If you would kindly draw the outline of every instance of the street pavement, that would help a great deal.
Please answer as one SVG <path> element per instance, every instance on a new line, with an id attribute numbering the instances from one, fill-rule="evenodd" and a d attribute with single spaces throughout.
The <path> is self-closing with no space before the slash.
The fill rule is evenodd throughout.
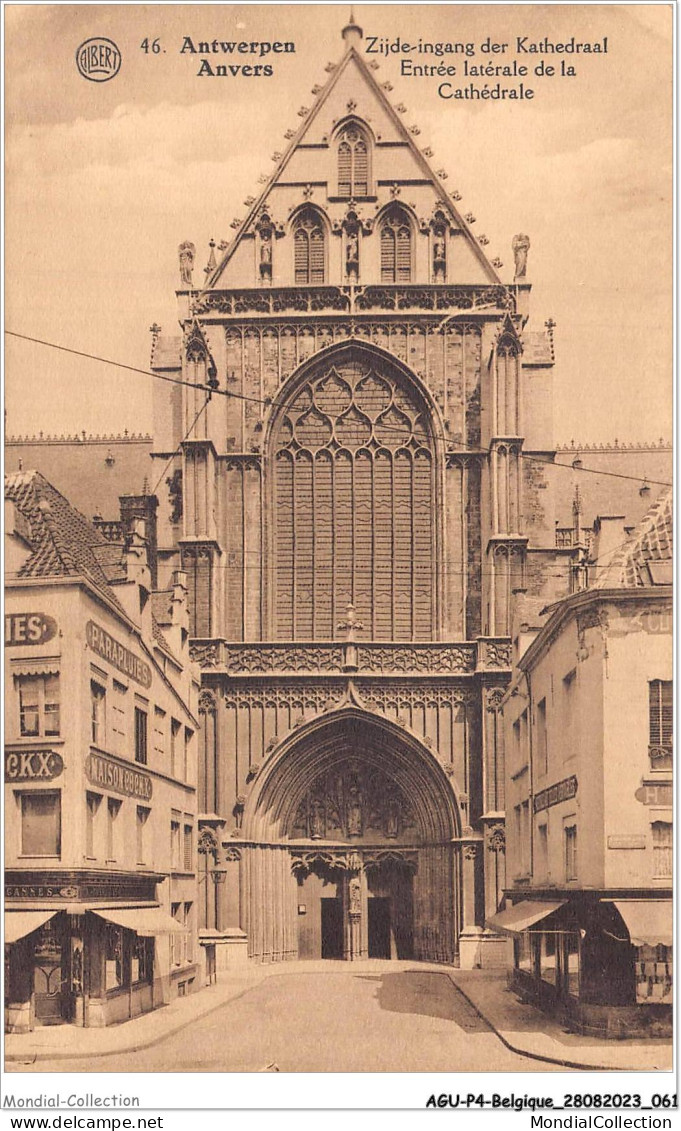
<path id="1" fill-rule="evenodd" d="M 266 978 L 181 1031 L 142 1051 L 64 1060 L 41 1059 L 32 1064 L 8 1063 L 9 1071 L 189 1072 L 262 1071 L 274 1064 L 280 1072 L 484 1072 L 492 1063 L 496 1071 L 528 1071 L 529 1060 L 507 1050 L 443 970 L 411 968 L 397 970 L 385 963 L 352 968 L 345 964 L 334 964 L 334 970 L 306 972 L 304 964 L 297 964 L 295 972 L 270 973 Z M 540 1065 L 541 1070 L 551 1070 L 551 1065 Z"/>

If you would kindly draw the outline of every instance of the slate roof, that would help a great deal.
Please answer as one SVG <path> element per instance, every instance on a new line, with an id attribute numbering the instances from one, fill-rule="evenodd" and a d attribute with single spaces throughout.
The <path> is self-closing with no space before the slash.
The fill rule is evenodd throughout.
<path id="1" fill-rule="evenodd" d="M 659 496 L 635 529 L 627 542 L 615 553 L 609 566 L 601 572 L 595 588 L 633 588 L 672 583 L 673 535 L 673 513 L 672 490 L 669 489 Z"/>
<path id="2" fill-rule="evenodd" d="M 31 548 L 31 553 L 18 572 L 18 578 L 83 577 L 125 617 L 129 619 L 113 588 L 114 583 L 127 580 L 123 545 L 109 543 L 96 527 L 91 523 L 38 471 L 28 470 L 5 475 L 5 499 L 11 500 L 24 519 L 25 527 L 22 535 Z M 153 635 L 156 642 L 172 657 L 173 653 L 152 614 Z"/>

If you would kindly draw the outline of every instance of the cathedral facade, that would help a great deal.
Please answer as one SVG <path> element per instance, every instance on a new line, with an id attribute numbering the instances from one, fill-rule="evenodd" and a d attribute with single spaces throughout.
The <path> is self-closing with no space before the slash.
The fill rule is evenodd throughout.
<path id="1" fill-rule="evenodd" d="M 416 136 L 364 60 L 361 30 L 352 21 L 343 31 L 344 54 L 299 120 L 229 244 L 212 247 L 205 281 L 197 283 L 192 243 L 180 246 L 179 337 L 154 332 L 152 367 L 179 383 L 156 382 L 153 456 L 159 472 L 171 460 L 158 511 L 158 583 L 178 569 L 187 574 L 193 655 L 202 668 L 199 792 L 203 938 L 210 946 L 244 944 L 253 959 L 397 957 L 475 965 L 491 960 L 500 942 L 484 923 L 498 908 L 504 885 L 504 751 L 498 708 L 510 676 L 512 612 L 516 594 L 552 599 L 569 594 L 575 570 L 570 540 L 557 547 L 550 478 L 552 327 L 529 331 L 528 237 L 514 237 L 512 270 L 488 259 L 480 240 Z"/>

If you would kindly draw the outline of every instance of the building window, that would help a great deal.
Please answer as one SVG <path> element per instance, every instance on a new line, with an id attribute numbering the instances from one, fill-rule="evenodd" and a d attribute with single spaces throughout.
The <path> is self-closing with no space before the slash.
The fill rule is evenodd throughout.
<path id="1" fill-rule="evenodd" d="M 127 687 L 113 679 L 111 707 L 111 741 L 114 752 L 125 755 L 126 723 Z"/>
<path id="2" fill-rule="evenodd" d="M 540 773 L 545 774 L 548 772 L 548 750 L 546 708 L 546 699 L 542 698 L 537 705 L 537 738 L 538 760 L 538 769 Z"/>
<path id="3" fill-rule="evenodd" d="M 179 814 L 171 819 L 171 870 L 174 872 L 179 872 L 181 868 L 181 826 Z"/>
<path id="4" fill-rule="evenodd" d="M 296 285 L 321 284 L 325 283 L 325 240 L 323 223 L 320 217 L 313 211 L 305 211 L 295 223 L 294 234 L 294 275 Z"/>
<path id="5" fill-rule="evenodd" d="M 155 753 L 158 757 L 160 764 L 164 764 L 166 749 L 165 745 L 166 739 L 166 712 L 159 707 L 155 707 L 154 714 L 154 749 Z"/>
<path id="6" fill-rule="evenodd" d="M 182 964 L 184 956 L 184 941 L 185 937 L 184 932 L 184 903 L 171 903 L 171 917 L 176 920 L 179 929 L 171 935 L 171 960 L 174 965 L 178 966 Z"/>
<path id="7" fill-rule="evenodd" d="M 21 793 L 21 855 L 26 856 L 59 857 L 61 853 L 61 795 L 59 791 L 34 791 Z"/>
<path id="8" fill-rule="evenodd" d="M 147 752 L 147 711 L 140 706 L 136 705 L 134 718 L 135 732 L 135 759 L 138 763 L 147 764 L 148 757 Z"/>
<path id="9" fill-rule="evenodd" d="M 181 729 L 181 723 L 172 717 L 171 722 L 171 732 L 170 736 L 171 744 L 171 775 L 177 777 L 179 750 L 178 752 L 179 736 Z"/>
<path id="10" fill-rule="evenodd" d="M 538 825 L 537 862 L 537 878 L 541 881 L 546 881 L 548 878 L 548 835 L 547 824 Z"/>
<path id="11" fill-rule="evenodd" d="M 190 775 L 191 744 L 194 732 L 189 728 L 185 728 L 184 733 L 184 753 L 183 776 L 183 781 L 189 781 Z"/>
<path id="12" fill-rule="evenodd" d="M 437 620 L 437 598 L 435 587 L 437 460 L 428 410 L 415 390 L 374 357 L 339 352 L 334 364 L 324 363 L 283 407 L 271 434 L 274 484 L 273 579 L 273 626 L 276 640 L 333 639 L 345 634 L 339 626 L 350 603 L 370 639 L 410 641 L 434 639 Z"/>
<path id="13" fill-rule="evenodd" d="M 564 826 L 564 847 L 565 869 L 565 877 L 566 881 L 572 881 L 577 879 L 577 828 L 575 824 Z"/>
<path id="14" fill-rule="evenodd" d="M 187 901 L 184 906 L 185 945 L 185 956 L 187 961 L 190 962 L 194 961 L 192 926 L 192 916 L 193 904 Z"/>
<path id="15" fill-rule="evenodd" d="M 104 747 L 106 742 L 106 729 L 105 725 L 106 701 L 106 691 L 104 687 L 92 680 L 90 684 L 91 694 L 91 733 L 90 740 L 93 745 L 100 747 Z"/>
<path id="16" fill-rule="evenodd" d="M 123 928 L 109 923 L 106 928 L 105 955 L 105 989 L 109 991 L 124 985 Z"/>
<path id="17" fill-rule="evenodd" d="M 649 752 L 652 769 L 667 770 L 672 769 L 673 727 L 673 680 L 654 680 L 649 683 Z"/>
<path id="18" fill-rule="evenodd" d="M 19 696 L 20 734 L 26 737 L 55 737 L 60 735 L 60 712 L 59 673 L 40 675 L 26 675 L 14 677 Z"/>
<path id="19" fill-rule="evenodd" d="M 184 824 L 183 847 L 183 870 L 187 873 L 192 872 L 193 856 L 193 830 L 192 825 Z"/>
<path id="20" fill-rule="evenodd" d="M 117 858 L 118 845 L 117 826 L 117 822 L 122 804 L 120 800 L 112 798 L 108 798 L 107 803 L 107 861 L 114 862 Z"/>
<path id="21" fill-rule="evenodd" d="M 412 262 L 412 238 L 410 221 L 403 209 L 395 208 L 390 211 L 382 223 L 380 236 L 381 282 L 388 283 L 410 282 L 411 278 Z"/>
<path id="22" fill-rule="evenodd" d="M 142 806 L 136 806 L 136 847 L 137 853 L 136 857 L 138 865 L 146 863 L 145 854 L 145 826 L 150 814 L 150 809 Z"/>
<path id="23" fill-rule="evenodd" d="M 338 147 L 338 195 L 346 197 L 356 197 L 368 195 L 369 168 L 369 150 L 366 139 L 359 127 L 354 124 L 349 124 L 344 130 L 341 135 Z"/>
<path id="24" fill-rule="evenodd" d="M 671 879 L 673 872 L 673 828 L 671 822 L 656 821 L 652 824 L 653 842 L 653 869 L 655 878 Z"/>
<path id="25" fill-rule="evenodd" d="M 86 857 L 94 860 L 97 856 L 97 816 L 103 799 L 101 795 L 89 792 L 86 792 Z"/>

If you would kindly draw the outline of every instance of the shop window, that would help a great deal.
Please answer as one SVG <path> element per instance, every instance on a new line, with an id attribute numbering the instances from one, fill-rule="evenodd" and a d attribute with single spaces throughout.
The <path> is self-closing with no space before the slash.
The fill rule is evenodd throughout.
<path id="1" fill-rule="evenodd" d="M 159 707 L 155 707 L 154 712 L 154 734 L 153 739 L 154 751 L 158 758 L 160 764 L 164 764 L 166 749 L 166 712 Z"/>
<path id="2" fill-rule="evenodd" d="M 568 994 L 577 998 L 579 997 L 579 981 L 580 969 L 579 946 L 580 938 L 578 933 L 571 932 L 563 936 L 564 942 L 564 969 L 565 989 Z"/>
<path id="3" fill-rule="evenodd" d="M 381 281 L 388 284 L 393 283 L 407 282 L 411 281 L 412 259 L 412 238 L 410 221 L 404 209 L 397 207 L 390 211 L 382 223 L 380 238 Z"/>
<path id="4" fill-rule="evenodd" d="M 97 855 L 97 816 L 103 799 L 102 795 L 88 792 L 86 794 L 86 857 L 89 859 L 96 859 Z"/>
<path id="5" fill-rule="evenodd" d="M 557 947 L 557 935 L 553 932 L 542 932 L 541 936 L 540 953 L 540 974 L 541 980 L 553 986 L 557 986 L 557 966 L 558 962 Z"/>
<path id="6" fill-rule="evenodd" d="M 537 704 L 537 735 L 538 767 L 539 773 L 546 774 L 548 770 L 548 747 L 547 730 L 546 707 L 546 699 L 542 698 Z"/>
<path id="7" fill-rule="evenodd" d="M 21 815 L 21 855 L 26 856 L 59 857 L 61 853 L 61 795 L 59 791 L 34 791 L 20 793 Z"/>
<path id="8" fill-rule="evenodd" d="M 136 806 L 136 857 L 138 865 L 146 863 L 146 844 L 145 827 L 150 814 L 150 809 L 142 806 Z"/>
<path id="9" fill-rule="evenodd" d="M 525 931 L 514 939 L 514 963 L 517 969 L 525 971 L 527 974 L 531 974 L 533 965 L 532 958 L 531 936 L 529 931 Z"/>
<path id="10" fill-rule="evenodd" d="M 652 824 L 653 844 L 653 872 L 655 878 L 671 879 L 673 872 L 673 827 L 671 822 L 656 821 Z"/>
<path id="11" fill-rule="evenodd" d="M 121 754 L 125 754 L 127 699 L 127 687 L 114 679 L 112 687 L 111 710 L 111 739 L 114 752 Z"/>
<path id="12" fill-rule="evenodd" d="M 181 868 L 181 823 L 180 825 L 179 814 L 177 819 L 171 819 L 171 870 L 175 872 L 179 872 Z"/>
<path id="13" fill-rule="evenodd" d="M 659 945 L 638 947 L 635 965 L 636 975 L 636 1000 L 638 1004 L 659 1003 L 667 1003 L 671 1005 L 673 1001 L 673 954 L 672 947 Z"/>
<path id="14" fill-rule="evenodd" d="M 60 735 L 60 708 L 59 677 L 58 673 L 39 675 L 24 675 L 15 677 L 15 683 L 19 696 L 19 712 L 20 734 L 26 737 L 55 737 Z"/>
<path id="15" fill-rule="evenodd" d="M 171 775 L 176 777 L 178 772 L 179 746 L 180 741 L 179 736 L 182 728 L 180 722 L 172 717 L 170 734 L 171 746 Z"/>
<path id="16" fill-rule="evenodd" d="M 134 941 L 131 962 L 131 980 L 133 984 L 148 983 L 153 982 L 154 939 L 136 936 Z"/>
<path id="17" fill-rule="evenodd" d="M 147 746 L 147 722 L 148 718 L 146 709 L 136 704 L 134 717 L 135 739 L 135 759 L 138 763 L 147 764 L 148 757 Z"/>
<path id="18" fill-rule="evenodd" d="M 124 985 L 124 963 L 123 940 L 123 928 L 109 923 L 106 928 L 105 947 L 105 990 L 110 991 L 116 989 Z"/>
<path id="19" fill-rule="evenodd" d="M 315 284 L 323 284 L 325 280 L 325 238 L 322 220 L 313 210 L 304 212 L 295 223 L 294 234 L 294 276 L 296 285 Z"/>
<path id="20" fill-rule="evenodd" d="M 649 683 L 649 750 L 651 769 L 664 770 L 672 770 L 673 728 L 673 680 L 654 680 Z"/>
<path id="21" fill-rule="evenodd" d="M 106 692 L 105 688 L 93 680 L 90 684 L 91 696 L 91 731 L 90 740 L 93 745 L 104 748 L 106 744 Z"/>
<path id="22" fill-rule="evenodd" d="M 117 859 L 118 845 L 118 837 L 117 833 L 118 825 L 118 820 L 122 804 L 120 800 L 112 798 L 107 798 L 107 861 L 113 862 Z"/>
<path id="23" fill-rule="evenodd" d="M 564 847 L 565 877 L 566 881 L 572 881 L 577 879 L 577 828 L 575 824 L 564 825 Z"/>
<path id="24" fill-rule="evenodd" d="M 183 870 L 188 873 L 193 871 L 193 830 L 192 825 L 185 824 L 183 832 Z"/>

